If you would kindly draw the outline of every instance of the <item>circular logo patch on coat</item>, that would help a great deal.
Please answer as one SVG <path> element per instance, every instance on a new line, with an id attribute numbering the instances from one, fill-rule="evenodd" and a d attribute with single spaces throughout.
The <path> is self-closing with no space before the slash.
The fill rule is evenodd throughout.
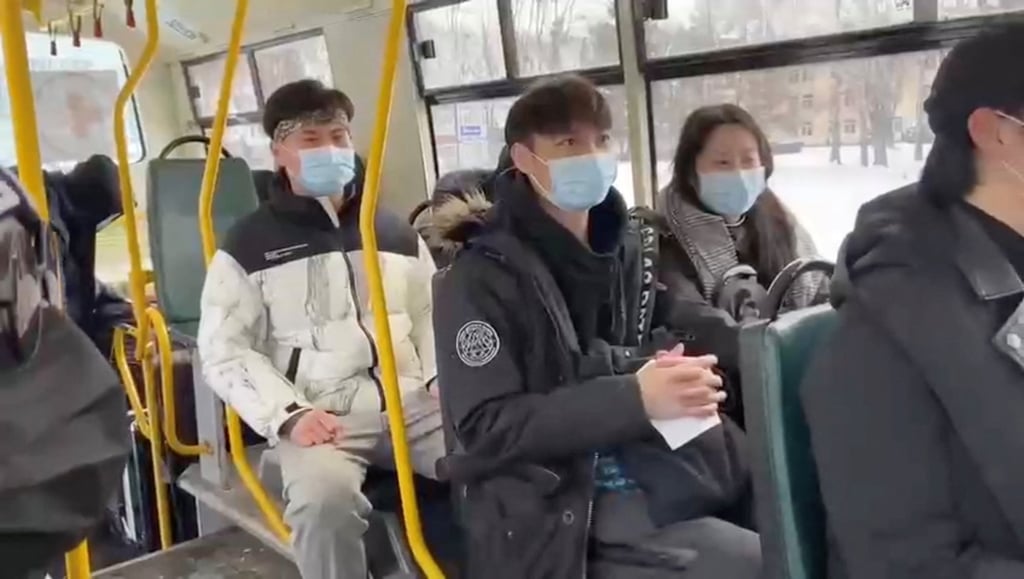
<path id="1" fill-rule="evenodd" d="M 456 343 L 457 354 L 462 362 L 468 367 L 481 367 L 492 361 L 500 351 L 500 339 L 494 328 L 488 323 L 481 321 L 472 321 L 463 325 L 457 334 Z"/>

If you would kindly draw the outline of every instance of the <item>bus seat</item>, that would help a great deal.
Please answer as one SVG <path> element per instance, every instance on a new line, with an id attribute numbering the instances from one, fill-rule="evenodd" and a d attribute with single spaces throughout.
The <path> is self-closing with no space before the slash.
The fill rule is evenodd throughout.
<path id="1" fill-rule="evenodd" d="M 261 169 L 253 169 L 252 176 L 255 187 L 255 191 L 260 204 L 266 203 L 269 199 L 270 192 L 276 172 L 271 170 Z"/>
<path id="2" fill-rule="evenodd" d="M 813 579 L 826 576 L 826 550 L 825 519 L 810 442 L 809 432 L 803 413 L 799 392 L 802 379 L 816 347 L 834 326 L 835 312 L 829 305 L 790 312 L 773 321 L 765 321 L 742 328 L 740 340 L 741 378 L 745 409 L 745 418 L 752 456 L 758 523 L 762 543 L 766 579 Z"/>
<path id="3" fill-rule="evenodd" d="M 198 216 L 198 203 L 205 165 L 204 159 L 152 159 L 148 166 L 148 208 L 149 238 L 159 304 L 172 328 L 187 337 L 195 338 L 200 316 L 200 301 L 205 269 L 201 240 L 197 230 Z M 257 208 L 257 197 L 251 173 L 245 161 L 239 158 L 224 158 L 221 162 L 217 187 L 214 199 L 213 216 L 217 235 L 220 239 L 234 223 Z"/>

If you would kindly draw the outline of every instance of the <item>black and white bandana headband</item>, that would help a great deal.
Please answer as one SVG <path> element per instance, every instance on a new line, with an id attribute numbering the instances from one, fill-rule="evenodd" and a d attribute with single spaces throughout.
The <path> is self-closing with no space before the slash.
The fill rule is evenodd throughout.
<path id="1" fill-rule="evenodd" d="M 317 111 L 304 114 L 292 119 L 284 120 L 278 123 L 273 132 L 273 141 L 278 142 L 282 141 L 292 134 L 301 129 L 313 125 L 321 125 L 333 123 L 338 123 L 347 126 L 349 121 L 348 116 L 342 109 L 322 109 Z"/>

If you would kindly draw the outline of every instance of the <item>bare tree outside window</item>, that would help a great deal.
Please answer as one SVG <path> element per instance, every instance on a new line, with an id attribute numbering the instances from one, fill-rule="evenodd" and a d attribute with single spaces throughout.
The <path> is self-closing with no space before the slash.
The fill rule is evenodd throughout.
<path id="1" fill-rule="evenodd" d="M 676 0 L 669 3 L 668 20 L 646 22 L 647 50 L 649 57 L 656 58 L 731 47 L 758 44 L 894 25 L 912 21 L 913 15 L 912 4 L 891 1 L 871 0 Z"/>
<path id="2" fill-rule="evenodd" d="M 290 82 L 311 78 L 319 80 L 328 86 L 333 86 L 333 78 L 325 39 L 321 34 L 311 37 L 292 41 L 257 50 L 254 55 L 263 94 L 268 97 L 278 88 Z"/>
<path id="3" fill-rule="evenodd" d="M 418 41 L 433 41 L 436 58 L 419 60 L 425 88 L 435 88 L 464 85 L 500 79 L 506 76 L 496 0 L 468 0 L 459 4 L 417 12 L 414 17 Z"/>
<path id="4" fill-rule="evenodd" d="M 938 50 L 888 56 L 652 82 L 652 122 L 659 183 L 667 183 L 679 132 L 686 116 L 699 106 L 732 102 L 747 108 L 769 134 L 777 165 L 771 185 L 809 230 L 826 256 L 836 253 L 862 202 L 917 179 L 934 137 L 928 127 L 923 105 L 942 55 Z M 907 24 L 913 21 L 913 0 L 670 0 L 667 20 L 645 21 L 646 53 L 653 59 Z M 509 0 L 519 76 L 527 77 L 619 65 L 615 0 Z M 506 78 L 496 0 L 467 0 L 456 5 L 417 12 L 415 19 L 418 40 L 433 40 L 438 58 L 420 61 L 426 88 L 452 87 Z M 504 120 L 513 98 L 440 105 L 432 107 L 435 144 L 440 172 L 473 167 L 493 168 L 503 144 Z M 1024 9 L 1024 0 L 938 0 L 941 19 L 960 18 Z M 629 201 L 632 197 L 626 134 L 624 87 L 603 87 L 616 113 L 616 136 L 623 145 L 618 185 Z"/>
<path id="5" fill-rule="evenodd" d="M 188 66 L 187 70 L 197 114 L 201 118 L 213 117 L 216 111 L 225 62 L 225 56 L 219 58 Z M 250 69 L 243 60 L 236 68 L 229 105 L 229 114 L 235 114 L 258 111 L 258 105 L 255 89 Z"/>
<path id="6" fill-rule="evenodd" d="M 530 76 L 614 65 L 618 64 L 619 57 L 614 0 L 512 0 L 511 7 L 513 16 L 520 75 Z"/>

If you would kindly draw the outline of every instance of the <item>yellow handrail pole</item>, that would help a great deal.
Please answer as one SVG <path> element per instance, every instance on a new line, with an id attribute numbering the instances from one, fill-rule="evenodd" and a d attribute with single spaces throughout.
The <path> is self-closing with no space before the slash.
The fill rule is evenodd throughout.
<path id="1" fill-rule="evenodd" d="M 129 287 L 133 314 L 139 333 L 136 344 L 137 358 L 143 358 L 143 350 L 149 339 L 148 320 L 144 313 L 147 301 L 145 291 L 145 273 L 142 266 L 141 253 L 135 208 L 135 197 L 129 170 L 129 162 L 124 112 L 134 94 L 153 61 L 159 45 L 159 22 L 157 14 L 157 0 L 146 0 L 146 41 L 139 59 L 117 97 L 113 114 L 114 137 L 127 239 L 130 266 Z"/>
<path id="2" fill-rule="evenodd" d="M 180 438 L 177 431 L 176 400 L 174 394 L 174 372 L 173 349 L 169 331 L 164 317 L 158 308 L 149 307 L 146 312 L 157 342 L 156 353 L 159 357 L 160 365 L 161 398 L 163 413 L 164 436 L 169 447 L 176 454 L 187 457 L 195 457 L 213 453 L 209 446 L 204 442 L 194 445 L 183 443 Z"/>
<path id="3" fill-rule="evenodd" d="M 145 401 L 150 432 L 149 438 L 151 457 L 151 461 L 157 507 L 158 526 L 161 550 L 168 549 L 173 541 L 171 526 L 171 517 L 168 490 L 164 480 L 163 440 L 160 423 L 156 385 L 152 358 L 146 347 L 140 347 L 143 352 L 141 363 L 143 376 Z"/>
<path id="4" fill-rule="evenodd" d="M 199 215 L 200 223 L 208 223 L 210 227 L 200 227 L 201 240 L 204 254 L 209 260 L 216 251 L 216 241 L 212 215 L 214 194 L 219 175 L 220 159 L 224 133 L 229 113 L 233 80 L 240 56 L 241 43 L 248 12 L 248 0 L 236 0 L 236 6 L 218 99 L 218 104 L 212 129 L 201 189 L 199 204 Z"/>
<path id="5" fill-rule="evenodd" d="M 428 579 L 443 579 L 444 575 L 431 554 L 423 536 L 414 483 L 391 332 L 379 258 L 375 224 L 383 162 L 389 127 L 395 82 L 406 13 L 406 0 L 393 0 L 376 111 L 375 124 L 366 176 L 366 182 L 360 215 L 360 231 L 363 245 L 369 292 L 375 327 L 376 346 L 380 355 L 381 373 L 398 479 L 406 535 L 414 558 Z"/>
<path id="6" fill-rule="evenodd" d="M 241 45 L 248 9 L 248 0 L 237 0 L 236 7 L 220 90 L 217 110 L 212 128 L 209 150 L 214 152 L 207 156 L 199 202 L 199 225 L 205 260 L 208 267 L 216 251 L 216 236 L 213 224 L 213 203 L 219 170 L 223 134 L 226 127 L 233 79 L 241 50 Z M 240 478 L 273 531 L 282 541 L 289 542 L 290 532 L 275 504 L 261 484 L 246 457 L 241 422 L 237 414 L 230 406 L 226 406 L 226 421 L 228 429 L 229 446 L 233 464 Z"/>
<path id="7" fill-rule="evenodd" d="M 0 3 L 0 31 L 7 84 L 10 95 L 10 104 L 19 179 L 31 197 L 42 221 L 49 222 L 49 212 L 42 172 L 42 166 L 38 136 L 38 130 L 22 14 L 21 1 L 5 0 Z"/>
<path id="8" fill-rule="evenodd" d="M 41 219 L 49 223 L 49 211 L 42 171 L 42 165 L 38 137 L 38 130 L 22 16 L 22 1 L 4 0 L 0 2 L 0 34 L 6 79 L 8 88 L 19 178 L 30 196 Z M 68 579 L 88 579 L 91 575 L 88 544 L 84 541 L 66 555 L 66 569 Z M 27 6 L 38 15 L 39 3 L 31 3 Z"/>
<path id="9" fill-rule="evenodd" d="M 146 439 L 150 439 L 150 425 L 146 414 L 146 410 L 142 404 L 135 379 L 128 362 L 125 341 L 127 333 L 121 326 L 114 329 L 113 340 L 113 357 L 126 392 L 130 407 L 135 417 L 139 431 Z"/>
<path id="10" fill-rule="evenodd" d="M 146 0 L 146 40 L 139 59 L 115 100 L 113 119 L 115 146 L 127 238 L 130 269 L 129 280 L 131 304 L 136 326 L 136 358 L 141 361 L 144 387 L 145 409 L 142 415 L 136 415 L 137 422 L 146 424 L 141 430 L 148 430 L 158 518 L 158 525 L 161 549 L 170 548 L 172 541 L 168 490 L 163 479 L 163 439 L 161 435 L 153 362 L 146 352 L 149 339 L 149 319 L 145 314 L 147 300 L 145 293 L 146 274 L 142 266 L 140 245 L 135 208 L 135 196 L 130 174 L 126 131 L 124 112 L 129 102 L 154 60 L 159 44 L 159 22 L 157 14 L 157 0 Z M 134 408 L 135 403 L 129 394 L 129 398 Z M 129 387 L 134 388 L 134 380 Z"/>

